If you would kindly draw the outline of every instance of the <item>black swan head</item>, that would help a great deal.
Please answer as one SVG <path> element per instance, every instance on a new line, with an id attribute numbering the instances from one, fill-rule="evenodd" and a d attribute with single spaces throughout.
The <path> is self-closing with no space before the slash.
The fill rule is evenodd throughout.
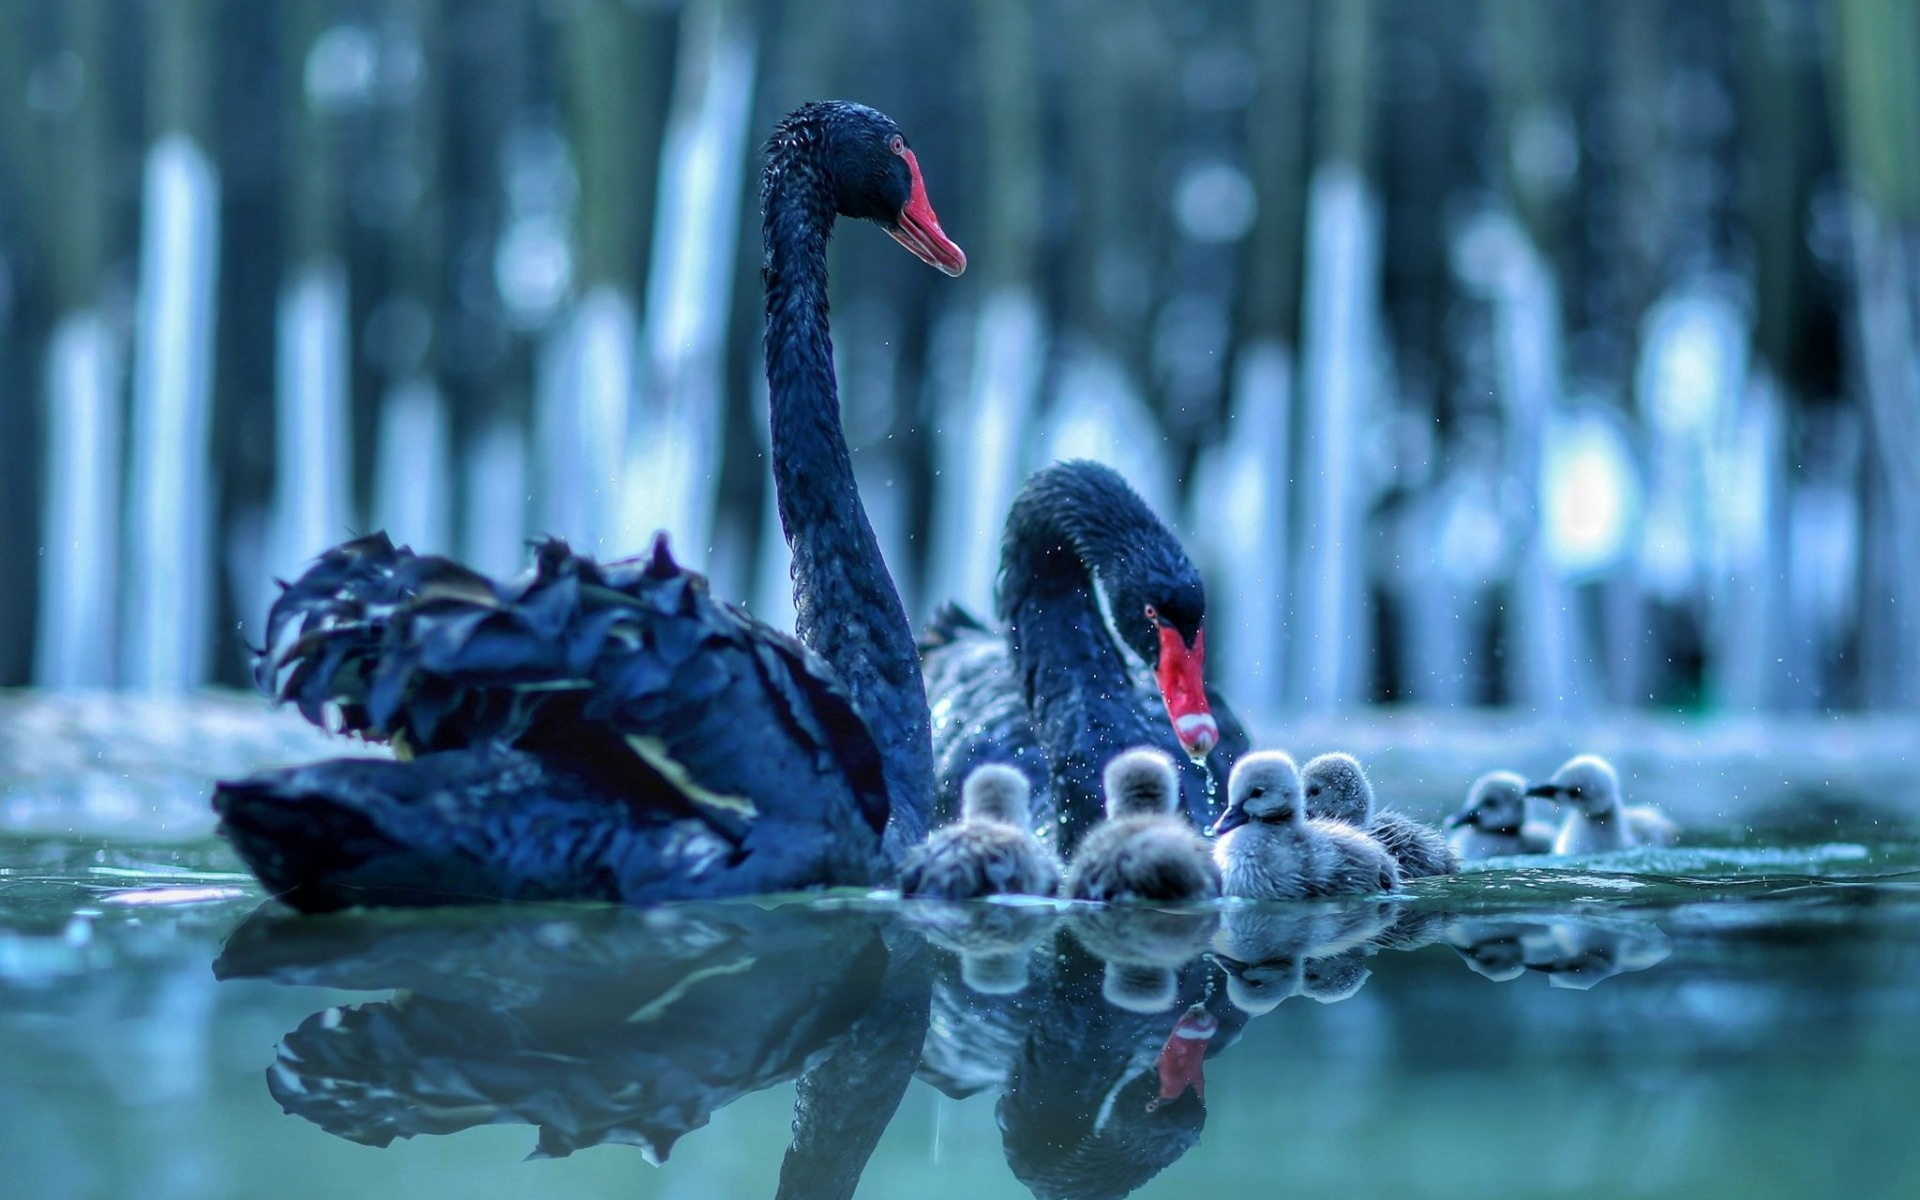
<path id="1" fill-rule="evenodd" d="M 837 216 L 874 221 L 907 250 L 949 276 L 960 276 L 966 268 L 966 254 L 945 235 L 929 201 L 916 156 L 898 126 L 884 114 L 866 106 L 844 100 L 804 104 L 781 121 L 768 144 L 769 169 L 763 186 L 770 194 L 786 171 L 821 171 L 827 175 L 822 193 L 830 196 Z"/>
<path id="2" fill-rule="evenodd" d="M 1030 476 L 1013 503 L 1004 540 L 998 600 L 1001 618 L 1009 620 L 1036 568 L 1090 572 L 1104 601 L 1113 630 L 1141 662 L 1151 665 L 1178 740 L 1191 757 L 1204 758 L 1221 737 L 1204 688 L 1206 590 L 1199 573 L 1177 538 L 1116 470 L 1094 461 L 1075 460 L 1052 464 Z"/>

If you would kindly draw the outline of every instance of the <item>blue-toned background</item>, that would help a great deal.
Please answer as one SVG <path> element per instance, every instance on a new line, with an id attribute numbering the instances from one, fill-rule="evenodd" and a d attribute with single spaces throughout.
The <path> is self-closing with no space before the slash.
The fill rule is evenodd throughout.
<path id="1" fill-rule="evenodd" d="M 1022 473 L 1057 455 L 1092 454 L 1116 462 L 1183 532 L 1213 588 L 1213 675 L 1246 710 L 1326 709 L 1363 699 L 1524 706 L 1551 715 L 1616 704 L 1725 710 L 1915 707 L 1920 681 L 1920 15 L 1904 0 L 1330 3 L 1217 0 L 686 0 L 283 0 L 29 0 L 0 10 L 0 684 L 167 689 L 239 681 L 271 584 L 324 546 L 372 527 L 505 573 L 541 531 L 622 555 L 663 526 L 724 593 L 784 621 L 786 561 L 767 489 L 754 193 L 757 145 L 779 113 L 810 97 L 854 97 L 889 111 L 914 139 L 937 212 L 974 267 L 951 283 L 863 228 L 838 239 L 835 318 L 847 419 L 869 507 L 914 616 L 948 595 L 987 608 L 1000 518 Z"/>

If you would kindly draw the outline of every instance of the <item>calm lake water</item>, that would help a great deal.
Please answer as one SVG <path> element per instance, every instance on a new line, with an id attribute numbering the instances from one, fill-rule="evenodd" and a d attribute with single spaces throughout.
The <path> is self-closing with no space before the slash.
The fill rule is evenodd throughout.
<path id="1" fill-rule="evenodd" d="M 50 770 L 0 775 L 9 820 L 0 845 L 0 1170 L 5 1195 L 32 1197 L 772 1197 L 856 1194 L 863 1197 L 1524 1196 L 1920 1196 L 1920 847 L 1902 816 L 1920 807 L 1870 756 L 1816 797 L 1804 765 L 1715 771 L 1678 808 L 1692 815 L 1688 849 L 1492 867 L 1417 887 L 1401 901 L 1123 915 L 1063 905 L 939 906 L 852 895 L 639 911 L 592 907 L 517 907 L 297 918 L 276 906 L 158 791 L 147 806 L 170 828 L 141 830 L 93 780 L 62 803 L 93 815 L 67 832 L 49 823 Z"/>

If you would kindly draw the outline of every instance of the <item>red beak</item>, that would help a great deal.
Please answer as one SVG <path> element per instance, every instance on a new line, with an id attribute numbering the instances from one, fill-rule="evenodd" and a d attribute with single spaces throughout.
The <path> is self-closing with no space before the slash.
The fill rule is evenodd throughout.
<path id="1" fill-rule="evenodd" d="M 1187 645 L 1177 629 L 1164 623 L 1159 629 L 1161 646 L 1156 676 L 1176 736 L 1189 756 L 1197 761 L 1205 758 L 1220 739 L 1217 724 L 1211 714 L 1204 688 L 1204 628 L 1197 630 L 1191 646 Z"/>
<path id="2" fill-rule="evenodd" d="M 911 190 L 909 199 L 896 224 L 886 228 L 890 236 L 925 262 L 951 277 L 958 277 L 964 272 L 967 262 L 964 252 L 944 234 L 928 199 L 922 176 L 913 152 L 903 146 L 897 151 L 906 162 L 911 174 Z"/>

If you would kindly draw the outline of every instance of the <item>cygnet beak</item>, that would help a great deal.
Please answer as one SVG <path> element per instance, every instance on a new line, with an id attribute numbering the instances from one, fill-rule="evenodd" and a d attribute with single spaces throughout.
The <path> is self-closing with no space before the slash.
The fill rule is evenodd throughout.
<path id="1" fill-rule="evenodd" d="M 1525 794 L 1530 797 L 1548 798 L 1553 799 L 1561 795 L 1564 789 L 1557 785 L 1550 783 L 1541 783 L 1528 788 Z"/>
<path id="2" fill-rule="evenodd" d="M 1447 815 L 1442 822 L 1443 828 L 1450 830 L 1471 823 L 1473 819 L 1473 813 L 1454 812 Z"/>
<path id="3" fill-rule="evenodd" d="M 1218 819 L 1209 831 L 1210 835 L 1216 838 L 1249 823 L 1250 819 L 1243 805 L 1236 805 L 1228 808 Z"/>

